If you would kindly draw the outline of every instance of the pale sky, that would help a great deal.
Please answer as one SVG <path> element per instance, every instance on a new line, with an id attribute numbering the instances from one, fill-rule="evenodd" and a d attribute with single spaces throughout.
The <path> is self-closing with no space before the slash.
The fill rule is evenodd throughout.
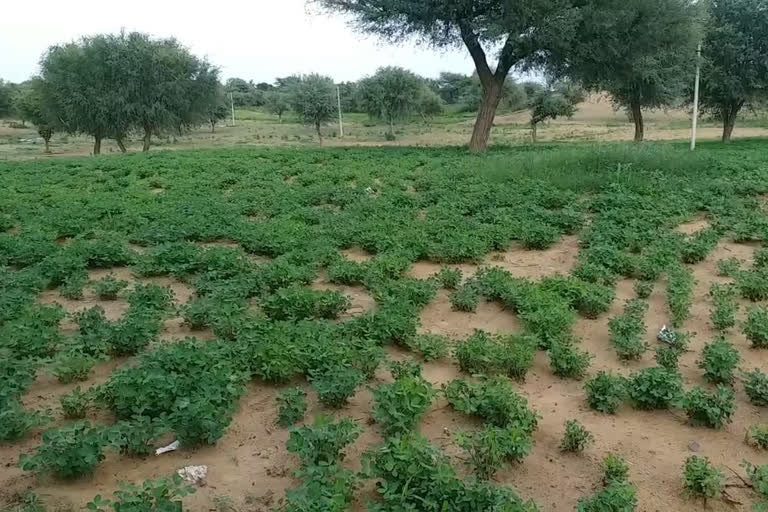
<path id="1" fill-rule="evenodd" d="M 50 45 L 74 40 L 81 36 L 121 30 L 146 32 L 157 37 L 174 36 L 195 54 L 220 67 L 223 78 L 235 77 L 270 82 L 276 77 L 299 73 L 318 72 L 333 77 L 335 81 L 356 80 L 375 71 L 378 66 L 399 65 L 427 77 L 436 77 L 440 71 L 472 72 L 474 68 L 464 47 L 443 51 L 437 51 L 411 44 L 395 46 L 356 32 L 338 15 L 322 15 L 309 12 L 304 0 L 237 0 L 223 1 L 135 0 L 126 3 L 89 0 L 4 0 L 0 22 L 0 78 L 18 83 L 37 73 L 40 56 Z"/>

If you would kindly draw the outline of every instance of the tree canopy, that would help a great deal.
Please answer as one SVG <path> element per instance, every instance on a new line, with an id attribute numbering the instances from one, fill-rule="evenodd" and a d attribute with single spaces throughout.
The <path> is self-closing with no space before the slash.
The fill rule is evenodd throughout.
<path id="1" fill-rule="evenodd" d="M 287 93 L 278 91 L 271 91 L 266 94 L 265 99 L 265 107 L 267 111 L 278 116 L 279 123 L 282 123 L 282 117 L 284 113 L 290 109 Z"/>
<path id="2" fill-rule="evenodd" d="M 289 88 L 289 102 L 301 121 L 306 124 L 314 126 L 320 142 L 322 145 L 322 136 L 321 127 L 334 117 L 337 108 L 335 98 L 335 87 L 332 78 L 316 74 L 311 74 L 293 79 Z"/>
<path id="3" fill-rule="evenodd" d="M 726 142 L 730 140 L 737 116 L 743 108 L 751 106 L 768 97 L 768 4 L 763 0 L 712 0 L 702 50 L 701 90 L 700 99 L 702 108 L 722 120 L 723 124 L 722 140 Z"/>
<path id="4" fill-rule="evenodd" d="M 50 151 L 50 140 L 54 132 L 59 126 L 59 122 L 55 116 L 53 107 L 44 92 L 44 85 L 42 81 L 38 76 L 29 81 L 28 86 L 20 90 L 16 103 L 19 116 L 35 125 L 38 133 L 44 141 L 46 154 Z"/>
<path id="5" fill-rule="evenodd" d="M 536 142 L 537 136 L 537 128 L 538 124 L 549 119 L 556 119 L 559 117 L 564 117 L 571 118 L 577 109 L 577 105 L 584 100 L 584 90 L 571 84 L 563 83 L 550 87 L 531 87 L 531 95 L 528 100 L 528 106 L 531 116 L 530 120 L 532 137 L 533 142 Z"/>
<path id="6" fill-rule="evenodd" d="M 553 48 L 565 45 L 570 36 L 579 12 L 569 0 L 543 0 L 534 2 L 519 0 L 507 0 L 491 2 L 484 0 L 315 0 L 326 9 L 351 15 L 355 25 L 365 32 L 376 34 L 388 40 L 399 41 L 412 37 L 437 47 L 454 46 L 463 43 L 472 57 L 483 91 L 483 96 L 470 143 L 470 150 L 482 151 L 486 148 L 505 79 L 514 65 L 539 63 Z M 494 69 L 487 54 L 489 48 L 500 48 Z"/>
<path id="7" fill-rule="evenodd" d="M 375 74 L 362 80 L 360 84 L 360 92 L 362 107 L 372 118 L 380 119 L 387 123 L 389 130 L 387 134 L 388 138 L 394 139 L 394 125 L 396 121 L 401 120 L 418 111 L 421 105 L 420 101 L 426 86 L 420 77 L 400 67 L 382 67 L 377 70 Z"/>

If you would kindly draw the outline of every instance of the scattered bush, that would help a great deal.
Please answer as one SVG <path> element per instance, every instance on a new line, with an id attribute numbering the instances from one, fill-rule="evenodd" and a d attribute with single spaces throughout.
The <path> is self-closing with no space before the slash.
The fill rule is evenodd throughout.
<path id="1" fill-rule="evenodd" d="M 277 424 L 283 427 L 288 427 L 296 423 L 303 418 L 307 410 L 306 393 L 303 389 L 296 387 L 284 391 L 278 395 L 276 399 L 278 408 L 277 420 Z"/>
<path id="2" fill-rule="evenodd" d="M 635 406 L 641 409 L 668 409 L 682 394 L 682 379 L 679 373 L 660 367 L 650 367 L 633 374 L 630 379 L 629 395 Z"/>
<path id="3" fill-rule="evenodd" d="M 100 300 L 115 300 L 120 292 L 127 287 L 128 282 L 122 280 L 118 280 L 113 274 L 109 274 L 100 280 L 95 282 L 93 286 L 96 293 Z"/>
<path id="4" fill-rule="evenodd" d="M 85 354 L 73 351 L 65 354 L 57 358 L 54 364 L 52 372 L 59 382 L 65 384 L 77 381 L 82 381 L 87 380 L 96 361 L 93 357 Z"/>
<path id="5" fill-rule="evenodd" d="M 617 481 L 611 483 L 599 491 L 589 498 L 583 498 L 578 501 L 576 509 L 577 512 L 630 512 L 634 511 L 637 505 L 636 490 L 635 486 L 628 482 L 624 481 Z"/>
<path id="6" fill-rule="evenodd" d="M 610 414 L 614 414 L 627 397 L 627 393 L 628 382 L 626 378 L 609 372 L 599 371 L 597 375 L 585 383 L 584 389 L 587 395 L 587 402 L 591 408 L 600 412 Z"/>
<path id="7" fill-rule="evenodd" d="M 681 258 L 684 263 L 693 264 L 699 263 L 704 260 L 709 253 L 714 249 L 718 242 L 720 237 L 719 233 L 714 228 L 707 228 L 699 231 L 685 240 L 682 245 L 681 250 Z"/>
<path id="8" fill-rule="evenodd" d="M 290 428 L 290 437 L 286 446 L 288 451 L 297 455 L 300 459 L 303 467 L 322 465 L 330 465 L 341 461 L 344 457 L 342 450 L 357 439 L 363 430 L 359 425 L 349 418 L 344 418 L 335 423 L 331 418 L 320 415 L 315 418 L 312 425 Z"/>
<path id="9" fill-rule="evenodd" d="M 490 480 L 504 465 L 508 460 L 520 461 L 531 452 L 532 444 L 531 437 L 518 428 L 504 428 L 491 425 L 486 425 L 482 430 L 475 432 L 460 433 L 457 437 L 457 441 L 460 447 L 466 451 L 468 456 L 467 463 L 472 469 L 477 478 L 484 480 Z"/>
<path id="10" fill-rule="evenodd" d="M 311 318 L 335 318 L 349 308 L 350 302 L 348 297 L 339 291 L 320 291 L 307 289 L 296 285 L 290 287 L 278 289 L 271 295 L 262 300 L 260 304 L 263 311 L 270 317 L 276 320 L 299 320 Z"/>
<path id="11" fill-rule="evenodd" d="M 98 495 L 87 505 L 87 509 L 96 512 L 105 512 L 110 509 L 114 512 L 128 512 L 133 511 L 164 512 L 179 511 L 183 510 L 181 499 L 186 496 L 192 494 L 196 491 L 195 487 L 184 483 L 182 479 L 178 474 L 174 473 L 172 477 L 144 481 L 140 487 L 130 483 L 120 482 L 120 490 L 114 491 L 114 501 L 105 499 Z"/>
<path id="12" fill-rule="evenodd" d="M 684 321 L 689 317 L 692 300 L 692 295 L 695 282 L 691 272 L 687 268 L 680 266 L 674 266 L 668 271 L 667 302 L 669 307 L 672 326 L 677 328 L 682 326 Z"/>
<path id="13" fill-rule="evenodd" d="M 763 268 L 750 271 L 739 271 L 735 276 L 736 285 L 740 292 L 743 298 L 750 300 L 754 302 L 763 301 L 768 299 L 768 269 Z"/>
<path id="14" fill-rule="evenodd" d="M 762 424 L 764 425 L 753 425 L 748 430 L 745 439 L 748 445 L 764 450 L 768 450 L 768 425 Z"/>
<path id="15" fill-rule="evenodd" d="M 429 407 L 434 397 L 435 393 L 430 383 L 425 380 L 419 375 L 399 375 L 393 383 L 383 383 L 373 390 L 373 395 L 375 404 L 372 412 L 374 420 L 380 425 L 385 435 L 397 435 L 413 430 L 421 420 Z"/>
<path id="16" fill-rule="evenodd" d="M 641 280 L 637 280 L 634 284 L 634 289 L 637 299 L 644 300 L 648 299 L 653 291 L 655 283 L 653 281 Z"/>
<path id="17" fill-rule="evenodd" d="M 756 367 L 754 370 L 748 372 L 744 372 L 743 376 L 744 382 L 744 389 L 751 403 L 757 406 L 768 406 L 768 377 L 763 371 Z"/>
<path id="18" fill-rule="evenodd" d="M 122 455 L 144 457 L 151 455 L 154 451 L 156 441 L 170 431 L 170 426 L 164 417 L 151 418 L 146 416 L 135 416 L 129 420 L 117 422 L 107 429 L 107 437 L 111 445 L 118 449 Z"/>
<path id="19" fill-rule="evenodd" d="M 620 482 L 627 481 L 628 477 L 629 467 L 624 458 L 612 453 L 610 453 L 604 457 L 601 463 L 603 473 L 602 482 L 604 486 L 607 486 L 614 482 Z"/>
<path id="20" fill-rule="evenodd" d="M 753 510 L 756 512 L 763 512 L 768 509 L 768 481 L 768 465 L 763 465 L 755 466 L 745 460 L 741 465 L 744 467 L 753 489 L 758 495 L 761 500 L 753 504 Z"/>
<path id="21" fill-rule="evenodd" d="M 730 257 L 732 258 L 722 259 L 717 261 L 716 266 L 716 271 L 718 276 L 725 277 L 734 277 L 740 272 L 743 261 L 735 257 Z"/>
<path id="22" fill-rule="evenodd" d="M 582 453 L 586 447 L 594 441 L 593 435 L 585 429 L 581 423 L 572 419 L 565 422 L 565 432 L 560 444 L 560 450 L 565 452 Z"/>
<path id="23" fill-rule="evenodd" d="M 639 299 L 630 299 L 625 304 L 623 314 L 610 319 L 608 324 L 609 326 L 610 337 L 620 360 L 634 360 L 639 359 L 643 355 L 647 348 L 644 338 L 646 333 L 646 326 L 644 322 L 644 317 L 648 307 L 647 302 Z"/>
<path id="24" fill-rule="evenodd" d="M 84 419 L 91 401 L 91 397 L 89 393 L 81 391 L 80 387 L 78 386 L 71 393 L 60 396 L 59 399 L 62 409 L 64 417 L 68 419 Z"/>
<path id="25" fill-rule="evenodd" d="M 356 368 L 342 367 L 336 367 L 312 378 L 312 387 L 316 391 L 320 403 L 328 407 L 335 408 L 340 408 L 344 406 L 353 395 L 357 392 L 357 388 L 364 382 L 365 378 L 362 372 Z"/>
<path id="26" fill-rule="evenodd" d="M 710 320 L 714 328 L 720 331 L 724 331 L 734 326 L 736 322 L 736 314 L 738 310 L 738 304 L 736 301 L 736 288 L 731 284 L 721 285 L 723 284 L 713 283 L 709 291 L 713 304 L 713 308 L 710 313 Z"/>
<path id="27" fill-rule="evenodd" d="M 426 362 L 441 359 L 447 356 L 449 351 L 450 340 L 444 336 L 432 334 L 421 334 L 410 337 L 406 342 L 406 346 L 411 350 L 420 354 Z"/>
<path id="28" fill-rule="evenodd" d="M 47 415 L 39 412 L 26 410 L 19 401 L 13 400 L 4 403 L 0 400 L 0 435 L 0 441 L 6 442 L 15 441 L 22 438 L 33 428 L 41 427 L 47 423 L 50 419 Z"/>
<path id="29" fill-rule="evenodd" d="M 685 394 L 681 401 L 681 406 L 685 410 L 690 422 L 695 425 L 702 425 L 712 428 L 719 429 L 733 420 L 731 418 L 735 408 L 734 401 L 734 394 L 732 389 L 726 386 L 718 385 L 715 392 L 710 392 L 704 389 L 697 387 Z"/>
<path id="30" fill-rule="evenodd" d="M 92 473 L 104 458 L 104 449 L 106 441 L 103 431 L 99 428 L 91 426 L 90 422 L 81 422 L 44 432 L 42 442 L 33 455 L 21 454 L 19 465 L 24 471 L 43 472 L 51 472 L 57 477 L 68 479 L 76 478 Z"/>
<path id="31" fill-rule="evenodd" d="M 756 306 L 748 309 L 746 321 L 742 325 L 743 332 L 754 348 L 768 348 L 768 307 L 762 306 Z"/>
<path id="32" fill-rule="evenodd" d="M 476 330 L 473 334 L 458 344 L 455 354 L 461 370 L 471 374 L 481 374 L 488 375 L 496 373 L 503 373 L 517 380 L 523 381 L 527 373 L 533 365 L 538 340 L 532 336 L 520 335 L 498 335 L 494 336 L 484 331 Z"/>
<path id="33" fill-rule="evenodd" d="M 698 367 L 704 371 L 704 378 L 709 382 L 715 384 L 731 384 L 735 378 L 734 373 L 740 361 L 740 356 L 738 352 L 732 344 L 722 337 L 718 337 L 716 340 L 705 345 L 702 351 L 702 359 L 697 362 Z"/>
<path id="34" fill-rule="evenodd" d="M 443 266 L 435 276 L 441 287 L 450 290 L 455 290 L 460 285 L 462 278 L 462 273 L 460 269 L 454 269 L 449 267 Z"/>
<path id="35" fill-rule="evenodd" d="M 592 357 L 590 353 L 579 349 L 570 342 L 561 342 L 552 344 L 548 352 L 551 367 L 554 374 L 560 377 L 576 379 L 580 379 L 584 377 L 590 365 L 590 361 Z"/>
<path id="36" fill-rule="evenodd" d="M 722 492 L 724 484 L 724 477 L 721 471 L 712 466 L 708 458 L 696 456 L 691 456 L 686 459 L 684 466 L 683 483 L 685 497 L 693 498 L 701 498 L 705 501 L 717 496 Z"/>
<path id="37" fill-rule="evenodd" d="M 476 309 L 480 298 L 477 288 L 470 283 L 465 283 L 450 294 L 450 299 L 453 309 L 457 311 L 468 312 L 474 312 Z"/>

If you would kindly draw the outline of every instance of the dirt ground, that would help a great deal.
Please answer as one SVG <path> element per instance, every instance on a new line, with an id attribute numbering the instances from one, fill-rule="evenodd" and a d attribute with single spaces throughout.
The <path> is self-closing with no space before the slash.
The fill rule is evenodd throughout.
<path id="1" fill-rule="evenodd" d="M 533 451 L 523 462 L 499 473 L 496 481 L 514 486 L 522 496 L 535 500 L 543 511 L 573 511 L 578 498 L 591 494 L 600 483 L 600 461 L 607 452 L 620 453 L 630 463 L 630 479 L 638 488 L 639 511 L 703 511 L 703 503 L 682 498 L 681 476 L 684 459 L 694 453 L 709 457 L 716 465 L 744 474 L 739 465 L 745 459 L 758 464 L 768 463 L 768 457 L 744 443 L 744 434 L 749 426 L 766 420 L 766 413 L 749 404 L 740 385 L 736 386 L 737 407 L 732 424 L 719 431 L 688 426 L 682 412 L 637 411 L 625 404 L 616 415 L 599 414 L 586 406 L 582 382 L 559 379 L 552 374 L 545 353 L 539 352 L 527 381 L 518 387 L 541 417 Z M 286 489 L 296 484 L 291 475 L 299 460 L 284 449 L 289 431 L 276 427 L 275 395 L 281 388 L 252 382 L 227 433 L 217 445 L 192 451 L 183 450 L 143 459 L 109 455 L 92 477 L 68 482 L 26 474 L 16 467 L 19 454 L 31 452 L 40 442 L 40 431 L 15 444 L 0 445 L 0 504 L 12 500 L 14 493 L 30 488 L 46 500 L 50 510 L 77 510 L 97 494 L 110 495 L 121 480 L 136 482 L 167 475 L 186 465 L 203 464 L 208 466 L 207 484 L 184 501 L 191 511 L 234 510 L 241 512 L 267 511 L 279 505 Z M 734 256 L 751 262 L 754 246 L 722 242 L 705 261 L 692 267 L 697 281 L 692 314 L 683 328 L 696 333 L 680 365 L 687 387 L 705 384 L 695 363 L 704 344 L 715 336 L 709 325 L 709 284 L 729 280 L 715 275 L 716 261 Z M 484 302 L 475 313 L 452 312 L 447 292 L 441 290 L 421 315 L 421 331 L 444 334 L 458 340 L 478 328 L 493 332 L 515 332 L 521 328 L 517 318 L 497 304 Z M 654 364 L 652 349 L 639 361 L 621 365 L 608 338 L 608 319 L 622 311 L 624 301 L 634 296 L 632 280 L 620 280 L 612 310 L 595 320 L 580 319 L 574 331 L 583 339 L 583 347 L 594 355 L 590 375 L 606 368 L 625 374 Z M 576 237 L 567 237 L 547 251 L 528 251 L 517 248 L 487 257 L 485 264 L 502 266 L 519 276 L 533 278 L 570 271 L 578 249 Z M 451 410 L 442 398 L 436 401 L 420 427 L 423 434 L 453 457 L 456 468 L 465 473 L 453 435 L 459 430 L 478 427 L 473 420 Z M 373 398 L 369 389 L 364 387 L 338 415 L 351 417 L 367 428 L 362 436 L 347 450 L 346 465 L 358 469 L 361 453 L 381 440 L 375 426 L 369 426 Z M 41 374 L 24 398 L 25 406 L 50 408 L 57 417 L 58 397 L 77 385 L 60 385 L 52 376 Z M 583 455 L 563 455 L 558 448 L 566 419 L 577 418 L 594 434 L 595 442 Z M 45 303 L 58 302 L 71 312 L 101 303 L 110 319 L 120 318 L 128 306 L 123 301 L 99 302 L 87 291 L 83 301 L 70 301 L 48 291 L 39 299 Z M 669 320 L 662 281 L 658 283 L 649 300 L 647 343 L 654 347 L 656 331 Z M 728 487 L 730 502 L 711 499 L 706 508 L 713 511 L 749 511 L 752 497 L 743 487 Z M 743 335 L 735 329 L 728 336 L 742 355 L 742 368 L 767 367 L 768 351 L 752 351 Z M 424 364 L 424 376 L 437 387 L 461 375 L 451 359 Z M 312 287 L 337 289 L 349 294 L 353 305 L 349 315 L 360 314 L 376 306 L 364 289 L 332 286 L 321 277 Z M 213 337 L 209 331 L 189 332 L 177 317 L 166 322 L 163 340 L 186 336 Z M 101 363 L 83 388 L 104 382 L 113 370 L 131 363 L 130 358 Z M 173 287 L 178 303 L 186 302 L 193 293 L 182 283 L 164 277 L 150 280 Z M 409 271 L 413 277 L 426 278 L 440 266 L 420 261 Z M 296 382 L 309 390 L 310 408 L 307 419 L 322 410 L 305 382 Z M 364 510 L 364 501 L 371 496 L 370 484 L 360 491 L 356 510 Z M 105 422 L 112 421 L 107 412 L 93 409 L 88 419 Z M 137 280 L 128 269 L 111 269 L 119 278 Z M 389 349 L 392 359 L 410 357 L 403 349 Z M 371 386 L 390 378 L 386 370 L 380 370 Z M 680 230 L 692 232 L 706 225 L 700 221 L 695 225 L 684 225 Z M 478 269 L 473 265 L 456 265 L 468 276 Z M 360 260 L 368 256 L 354 249 L 348 257 Z M 727 469 L 728 483 L 741 482 Z M 92 280 L 104 276 L 108 271 L 92 272 Z M 747 304 L 742 302 L 741 317 Z"/>

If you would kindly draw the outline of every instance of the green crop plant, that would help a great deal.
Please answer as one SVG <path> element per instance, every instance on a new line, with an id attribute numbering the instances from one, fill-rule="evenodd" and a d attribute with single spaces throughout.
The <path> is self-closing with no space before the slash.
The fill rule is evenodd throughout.
<path id="1" fill-rule="evenodd" d="M 641 280 L 636 280 L 633 286 L 636 298 L 643 300 L 647 300 L 650 296 L 653 291 L 655 284 L 653 281 Z"/>
<path id="2" fill-rule="evenodd" d="M 594 436 L 588 431 L 584 427 L 581 423 L 576 420 L 572 419 L 566 421 L 564 434 L 560 444 L 560 451 L 567 452 L 581 453 L 589 445 L 594 442 Z"/>
<path id="3" fill-rule="evenodd" d="M 462 278 L 462 270 L 443 266 L 435 276 L 436 279 L 442 288 L 454 290 L 460 285 Z"/>
<path id="4" fill-rule="evenodd" d="M 355 368 L 345 367 L 335 367 L 317 376 L 312 378 L 312 387 L 316 391 L 320 403 L 328 407 L 335 408 L 342 408 L 348 401 L 357 391 L 359 386 L 364 382 L 365 378 L 364 374 L 359 370 Z"/>
<path id="5" fill-rule="evenodd" d="M 96 468 L 105 458 L 104 451 L 107 444 L 103 429 L 93 426 L 88 422 L 81 422 L 55 429 L 49 430 L 43 433 L 42 443 L 32 455 L 23 454 L 20 458 L 19 465 L 24 471 L 43 472 L 49 472 L 58 477 L 66 479 L 72 479 L 93 473 Z"/>
<path id="6" fill-rule="evenodd" d="M 746 433 L 745 440 L 749 445 L 762 450 L 768 450 L 768 425 L 762 424 L 760 425 L 754 425 L 750 426 Z"/>
<path id="7" fill-rule="evenodd" d="M 754 348 L 768 348 L 768 308 L 764 306 L 754 306 L 747 311 L 747 316 L 741 327 L 744 334 L 751 343 Z"/>
<path id="8" fill-rule="evenodd" d="M 296 423 L 303 418 L 307 410 L 306 393 L 302 388 L 297 387 L 288 389 L 279 394 L 276 399 L 278 408 L 277 415 L 277 424 L 283 427 L 288 427 Z"/>
<path id="9" fill-rule="evenodd" d="M 740 271 L 743 264 L 743 261 L 735 257 L 723 259 L 717 261 L 716 266 L 716 271 L 718 276 L 725 277 L 729 277 L 733 278 L 737 276 Z"/>
<path id="10" fill-rule="evenodd" d="M 418 334 L 407 339 L 405 345 L 411 350 L 421 355 L 426 362 L 442 359 L 448 355 L 451 342 L 447 337 L 434 334 Z"/>
<path id="11" fill-rule="evenodd" d="M 52 368 L 52 372 L 59 382 L 64 384 L 79 381 L 87 380 L 96 362 L 95 358 L 89 355 L 74 351 L 61 354 L 57 357 Z"/>
<path id="12" fill-rule="evenodd" d="M 400 434 L 414 430 L 426 413 L 435 395 L 434 391 L 430 383 L 425 380 L 419 375 L 406 374 L 397 376 L 394 382 L 381 384 L 373 390 L 374 406 L 372 413 L 373 418 L 386 436 Z"/>
<path id="13" fill-rule="evenodd" d="M 450 296 L 450 299 L 453 309 L 457 311 L 468 312 L 473 312 L 476 310 L 480 297 L 478 291 L 474 285 L 470 282 L 462 285 L 452 292 Z"/>
<path id="14" fill-rule="evenodd" d="M 519 462 L 530 453 L 532 446 L 532 441 L 529 435 L 517 428 L 508 428 L 486 425 L 483 429 L 475 432 L 462 432 L 457 435 L 457 443 L 467 454 L 467 463 L 472 469 L 479 480 L 489 480 L 509 461 Z"/>
<path id="15" fill-rule="evenodd" d="M 93 500 L 87 504 L 87 510 L 98 512 L 118 512 L 134 510 L 157 511 L 182 511 L 182 498 L 195 492 L 197 488 L 184 482 L 178 474 L 174 473 L 172 477 L 144 481 L 140 486 L 130 483 L 120 482 L 120 489 L 114 492 L 113 500 L 106 499 L 99 495 L 95 496 Z"/>
<path id="16" fill-rule="evenodd" d="M 701 354 L 701 358 L 697 363 L 698 367 L 704 371 L 704 378 L 709 382 L 715 384 L 731 384 L 735 378 L 734 374 L 741 359 L 739 353 L 734 346 L 723 337 L 719 337 L 712 342 L 705 344 Z"/>
<path id="17" fill-rule="evenodd" d="M 693 455 L 687 458 L 684 465 L 683 472 L 683 484 L 685 496 L 691 498 L 701 498 L 705 504 L 707 500 L 719 496 L 724 487 L 724 476 L 722 472 L 711 464 L 708 458 Z"/>
<path id="18" fill-rule="evenodd" d="M 600 370 L 596 376 L 586 382 L 584 386 L 587 398 L 587 402 L 591 408 L 600 412 L 610 414 L 614 414 L 619 407 L 626 399 L 628 395 L 628 382 L 625 377 Z"/>
<path id="19" fill-rule="evenodd" d="M 59 397 L 60 404 L 62 408 L 63 416 L 68 419 L 81 419 L 85 418 L 89 406 L 91 402 L 91 397 L 90 393 L 82 391 L 79 386 L 78 386 L 69 393 Z"/>
<path id="20" fill-rule="evenodd" d="M 738 310 L 737 295 L 737 291 L 734 285 L 713 283 L 709 293 L 712 300 L 713 307 L 710 313 L 710 320 L 714 328 L 719 331 L 724 331 L 732 327 L 736 324 L 736 314 Z"/>
<path id="21" fill-rule="evenodd" d="M 165 417 L 152 418 L 145 416 L 135 416 L 127 420 L 119 421 L 109 427 L 106 434 L 111 446 L 115 447 L 123 455 L 138 457 L 145 457 L 154 453 L 156 441 L 171 430 Z"/>
<path id="22" fill-rule="evenodd" d="M 760 406 L 768 406 L 768 376 L 759 368 L 743 373 L 743 383 L 745 392 L 753 405 Z"/>
<path id="23" fill-rule="evenodd" d="M 270 317 L 276 320 L 299 320 L 311 318 L 337 318 L 339 314 L 347 310 L 350 304 L 349 299 L 343 293 L 336 291 L 319 291 L 307 289 L 297 285 L 291 287 L 278 289 L 271 295 L 262 300 L 260 304 L 262 310 Z"/>
<path id="24" fill-rule="evenodd" d="M 115 300 L 121 291 L 125 289 L 128 285 L 127 281 L 120 280 L 115 277 L 114 274 L 110 274 L 92 284 L 97 295 L 100 300 Z"/>
<path id="25" fill-rule="evenodd" d="M 3 398 L 0 409 L 0 441 L 7 442 L 17 441 L 27 435 L 31 429 L 41 427 L 50 421 L 50 417 L 43 412 L 27 410 L 23 406 L 18 400 Z"/>
<path id="26" fill-rule="evenodd" d="M 742 297 L 754 302 L 763 301 L 768 299 L 768 268 L 758 268 L 753 270 L 747 271 L 743 270 L 738 272 L 735 276 L 735 283 Z"/>
<path id="27" fill-rule="evenodd" d="M 629 471 L 629 467 L 625 459 L 620 456 L 613 453 L 609 453 L 601 460 L 601 466 L 603 473 L 602 482 L 604 486 L 608 486 L 613 482 L 619 481 L 617 482 L 627 481 Z"/>
<path id="28" fill-rule="evenodd" d="M 706 257 L 716 246 L 720 238 L 720 234 L 716 229 L 708 228 L 699 231 L 685 240 L 682 245 L 681 250 L 681 258 L 684 263 L 691 264 L 701 263 Z"/>
<path id="29" fill-rule="evenodd" d="M 666 293 L 672 326 L 677 328 L 682 326 L 684 321 L 689 317 L 692 300 L 692 294 L 695 281 L 690 270 L 682 266 L 676 265 L 669 269 L 668 276 L 667 289 Z"/>
<path id="30" fill-rule="evenodd" d="M 362 432 L 362 428 L 349 418 L 344 418 L 335 423 L 331 418 L 321 415 L 314 418 L 313 424 L 290 428 L 290 438 L 286 446 L 288 451 L 297 455 L 304 467 L 333 464 L 341 461 L 344 456 L 343 452 L 344 448 L 356 440 Z"/>
<path id="31" fill-rule="evenodd" d="M 629 396 L 637 408 L 644 409 L 667 409 L 677 401 L 682 395 L 682 379 L 678 372 L 661 367 L 651 367 L 632 374 L 629 385 Z"/>
<path id="32" fill-rule="evenodd" d="M 648 307 L 647 302 L 640 299 L 631 299 L 625 302 L 623 314 L 610 319 L 608 324 L 609 328 L 610 337 L 620 360 L 635 360 L 640 358 L 648 348 L 645 341 L 646 327 L 644 319 Z"/>
<path id="33" fill-rule="evenodd" d="M 685 410 L 690 422 L 694 425 L 700 425 L 712 428 L 719 429 L 730 423 L 735 409 L 734 398 L 734 394 L 732 389 L 722 385 L 718 385 L 715 391 L 711 392 L 699 387 L 694 388 L 682 397 L 680 405 Z"/>
<path id="34" fill-rule="evenodd" d="M 548 351 L 551 368 L 554 374 L 560 377 L 580 380 L 585 376 L 590 364 L 592 356 L 589 352 L 579 349 L 571 341 L 554 342 Z"/>

